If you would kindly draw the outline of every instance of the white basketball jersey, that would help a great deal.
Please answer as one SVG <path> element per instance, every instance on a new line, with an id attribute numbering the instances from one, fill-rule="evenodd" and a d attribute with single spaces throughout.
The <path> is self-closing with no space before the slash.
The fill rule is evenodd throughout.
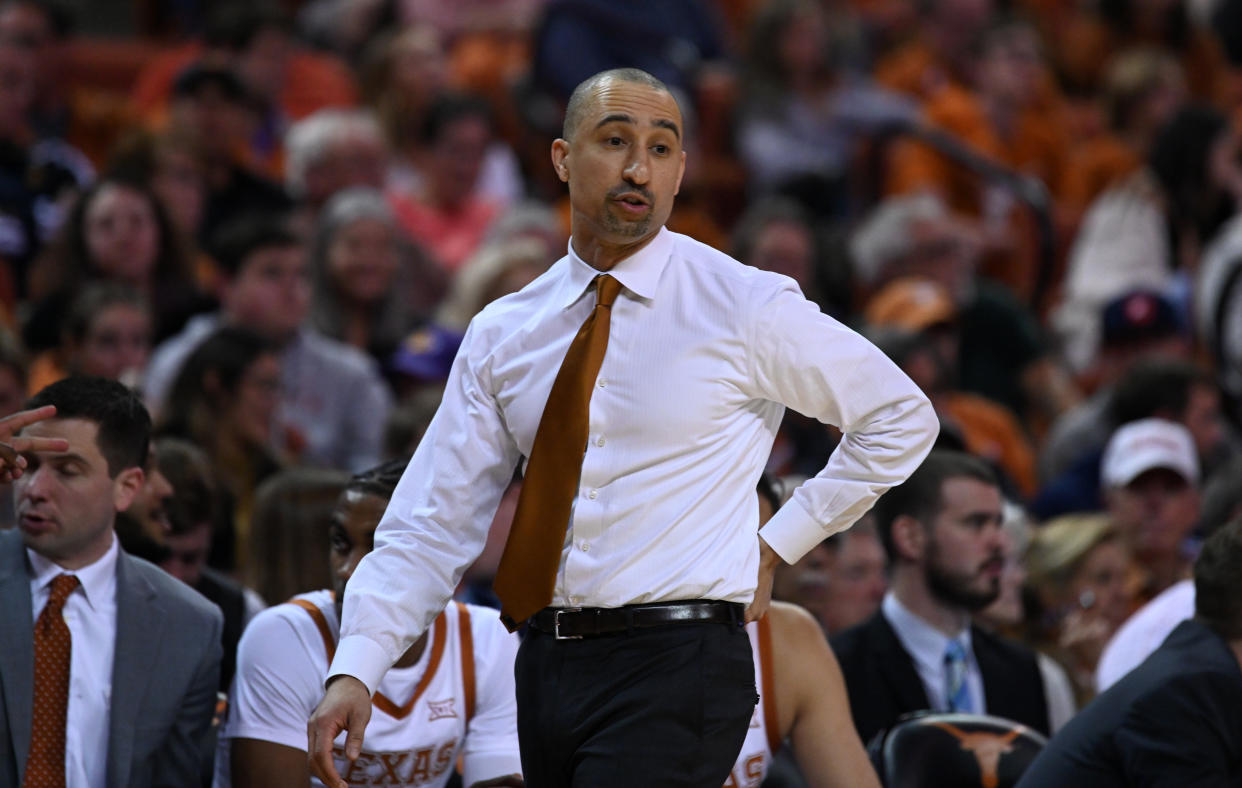
<path id="1" fill-rule="evenodd" d="M 446 784 L 454 767 L 473 709 L 475 694 L 474 656 L 468 608 L 460 604 L 451 604 L 433 623 L 421 663 L 409 669 L 390 670 L 378 687 L 373 700 L 373 709 L 361 756 L 350 765 L 344 754 L 345 733 L 340 734 L 333 747 L 337 770 L 350 785 L 424 786 L 435 788 Z M 323 642 L 324 676 L 335 650 L 339 627 L 327 623 L 335 620 L 335 607 L 331 593 L 319 592 L 294 599 L 291 603 L 302 607 L 320 630 Z M 322 785 L 314 777 L 311 785 Z"/>
<path id="2" fill-rule="evenodd" d="M 770 619 L 766 616 L 758 621 L 747 624 L 746 628 L 751 644 L 760 699 L 753 712 L 752 719 L 740 752 L 724 788 L 759 788 L 781 741 L 777 711 L 771 651 Z"/>
<path id="3" fill-rule="evenodd" d="M 492 658 L 482 663 L 511 675 L 515 645 L 500 625 L 494 611 L 452 602 L 428 630 L 428 640 L 417 665 L 390 669 L 377 688 L 361 756 L 351 764 L 344 756 L 345 732 L 333 743 L 337 772 L 352 786 L 395 786 L 403 788 L 442 788 L 450 778 L 471 730 L 471 748 L 478 738 L 491 752 L 481 754 L 489 770 L 497 767 L 496 757 L 512 761 L 512 767 L 488 776 L 520 771 L 514 731 L 469 729 L 477 699 L 476 642 Z M 235 681 L 223 737 L 256 738 L 305 748 L 305 721 L 322 696 L 322 686 L 339 637 L 339 626 L 332 592 L 318 591 L 296 597 L 288 603 L 271 608 L 256 635 L 255 655 L 239 657 L 239 679 Z M 264 672 L 254 670 L 249 678 L 242 676 L 242 657 L 251 663 L 264 662 Z M 217 760 L 217 770 L 229 768 L 226 756 Z M 218 772 L 216 786 L 229 784 Z M 300 729 L 300 744 L 293 728 L 296 720 Z M 507 756 L 510 734 L 512 738 L 511 759 Z M 311 786 L 323 785 L 312 777 Z M 281 678 L 278 687 L 272 677 Z"/>

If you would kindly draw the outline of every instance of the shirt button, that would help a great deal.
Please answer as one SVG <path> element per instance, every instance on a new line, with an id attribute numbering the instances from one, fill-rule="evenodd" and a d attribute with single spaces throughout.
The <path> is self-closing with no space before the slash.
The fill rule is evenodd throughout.
<path id="1" fill-rule="evenodd" d="M 605 445 L 605 438 L 601 435 L 597 440 L 596 445 L 599 447 L 604 447 Z"/>
<path id="2" fill-rule="evenodd" d="M 577 596 L 568 596 L 568 602 L 572 605 L 578 605 L 582 599 Z"/>
<path id="3" fill-rule="evenodd" d="M 592 500 L 597 499 L 598 495 L 598 490 L 591 490 L 587 496 Z"/>
<path id="4" fill-rule="evenodd" d="M 606 388 L 608 382 L 606 378 L 602 377 L 598 379 L 598 386 L 601 388 Z"/>
<path id="5" fill-rule="evenodd" d="M 582 541 L 579 545 L 580 550 L 583 552 L 589 552 L 590 544 Z"/>

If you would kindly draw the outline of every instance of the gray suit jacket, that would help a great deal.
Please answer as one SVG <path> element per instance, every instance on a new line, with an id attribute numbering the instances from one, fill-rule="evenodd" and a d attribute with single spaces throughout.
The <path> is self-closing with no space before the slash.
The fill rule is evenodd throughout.
<path id="1" fill-rule="evenodd" d="M 222 614 L 213 604 L 154 565 L 120 551 L 117 566 L 117 628 L 111 693 L 110 730 L 107 758 L 107 785 L 111 788 L 135 788 L 149 786 L 194 787 L 202 782 L 204 746 L 215 707 L 221 649 Z M 0 788 L 19 788 L 30 746 L 33 680 L 33 657 L 30 583 L 20 531 L 0 531 L 0 663 Z"/>

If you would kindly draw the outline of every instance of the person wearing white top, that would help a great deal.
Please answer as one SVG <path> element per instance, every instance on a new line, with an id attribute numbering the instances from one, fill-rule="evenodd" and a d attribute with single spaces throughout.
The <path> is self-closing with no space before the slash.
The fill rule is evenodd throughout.
<path id="1" fill-rule="evenodd" d="M 564 138 L 553 142 L 553 165 L 570 189 L 572 235 L 568 254 L 522 291 L 494 302 L 472 321 L 451 372 L 444 400 L 377 530 L 376 547 L 353 576 L 345 602 L 341 644 L 331 667 L 327 693 L 308 729 L 314 769 L 331 786 L 342 785 L 331 764 L 329 743 L 343 728 L 351 731 L 347 751 L 358 752 L 371 694 L 385 670 L 427 628 L 484 542 L 487 526 L 516 465 L 531 451 L 551 387 L 573 338 L 595 307 L 592 283 L 605 270 L 622 288 L 611 309 L 611 335 L 590 395 L 588 437 L 571 511 L 564 540 L 549 606 L 535 616 L 517 658 L 517 689 L 524 772 L 533 785 L 722 785 L 745 732 L 755 701 L 753 666 L 740 618 L 758 618 L 767 607 L 775 564 L 795 561 L 830 534 L 845 529 L 918 466 L 937 434 L 938 424 L 926 396 L 874 346 L 815 308 L 787 277 L 749 268 L 702 244 L 664 229 L 684 167 L 680 111 L 665 87 L 645 72 L 628 69 L 599 74 L 580 85 L 568 108 Z M 759 533 L 754 490 L 786 405 L 841 428 L 843 439 L 821 473 L 804 483 Z M 688 618 L 703 623 L 630 628 L 603 634 L 618 621 L 664 622 Z M 590 628 L 598 636 L 566 641 L 561 625 Z M 580 702 L 571 710 L 556 701 L 567 693 Z"/>
<path id="2" fill-rule="evenodd" d="M 160 569 L 121 550 L 112 528 L 118 511 L 127 509 L 143 485 L 150 426 L 148 414 L 135 394 L 115 381 L 72 377 L 44 388 L 29 403 L 41 420 L 25 422 L 23 434 L 10 442 L 20 452 L 23 471 L 14 483 L 19 528 L 0 533 L 0 601 L 7 612 L 0 623 L 0 786 L 55 785 L 89 788 L 201 784 L 209 766 L 204 756 L 216 703 L 223 620 L 217 607 Z M 5 456 L 5 474 L 13 476 L 11 458 Z M 0 424 L 0 441 L 12 434 Z"/>
<path id="3" fill-rule="evenodd" d="M 362 755 L 351 763 L 344 756 L 344 735 L 335 743 L 332 756 L 348 784 L 443 788 L 460 760 L 465 786 L 520 786 L 521 765 L 518 751 L 513 666 L 518 640 L 504 629 L 495 610 L 452 602 L 429 630 L 383 677 L 373 701 L 374 713 Z M 346 585 L 360 558 L 371 550 L 374 531 L 406 464 L 399 459 L 354 476 L 341 493 L 330 522 L 330 552 L 334 589 L 310 592 L 264 611 L 248 627 L 240 643 L 237 674 L 229 693 L 230 707 L 220 735 L 214 782 L 215 788 L 301 788 L 323 784 L 310 776 L 306 748 L 306 720 L 323 695 L 323 678 L 337 646 L 341 600 Z"/>

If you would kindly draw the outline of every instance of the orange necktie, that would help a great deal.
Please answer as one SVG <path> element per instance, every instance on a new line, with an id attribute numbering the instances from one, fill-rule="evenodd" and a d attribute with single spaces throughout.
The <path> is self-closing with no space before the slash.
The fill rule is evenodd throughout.
<path id="1" fill-rule="evenodd" d="M 574 497 L 578 488 L 588 433 L 590 396 L 607 348 L 611 307 L 622 285 L 606 273 L 595 278 L 596 305 L 571 343 L 550 392 L 533 443 L 513 523 L 494 581 L 494 588 L 502 603 L 502 620 L 511 631 L 551 602 Z"/>
<path id="2" fill-rule="evenodd" d="M 65 761 L 66 722 L 69 691 L 71 648 L 71 634 L 62 614 L 67 597 L 80 584 L 76 576 L 61 573 L 52 582 L 49 598 L 35 624 L 33 638 L 35 671 L 31 744 L 23 781 L 24 788 L 65 788 Z"/>

